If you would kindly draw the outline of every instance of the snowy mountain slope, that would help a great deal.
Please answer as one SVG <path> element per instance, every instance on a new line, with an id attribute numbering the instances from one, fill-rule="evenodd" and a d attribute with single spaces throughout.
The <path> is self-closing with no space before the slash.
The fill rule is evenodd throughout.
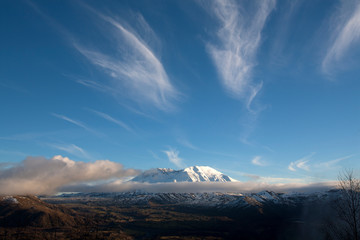
<path id="1" fill-rule="evenodd" d="M 230 193 L 208 192 L 200 193 L 152 193 L 139 191 L 116 193 L 89 193 L 67 194 L 54 197 L 54 198 L 90 200 L 93 199 L 108 199 L 113 204 L 118 204 L 124 206 L 132 206 L 149 205 L 150 203 L 163 204 L 172 204 L 191 207 L 214 207 L 219 209 L 230 208 L 234 208 L 255 206 L 259 207 L 271 204 L 286 206 L 294 206 L 300 204 L 304 204 L 307 202 L 321 202 L 328 201 L 337 197 L 338 195 L 338 191 L 332 191 L 328 191 L 306 194 L 288 194 L 278 193 L 271 191 L 264 191 L 256 193 Z"/>
<path id="2" fill-rule="evenodd" d="M 158 168 L 149 170 L 144 172 L 138 176 L 132 179 L 131 181 L 136 182 L 146 182 L 150 183 L 165 182 L 236 182 L 238 181 L 210 167 L 206 166 L 194 166 L 190 167 L 180 170 L 175 170 L 167 168 Z"/>

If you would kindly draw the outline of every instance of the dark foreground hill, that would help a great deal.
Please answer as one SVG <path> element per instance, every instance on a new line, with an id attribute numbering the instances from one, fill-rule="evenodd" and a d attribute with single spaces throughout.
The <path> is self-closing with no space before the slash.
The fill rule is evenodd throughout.
<path id="1" fill-rule="evenodd" d="M 41 200 L 34 196 L 17 196 L 15 197 L 9 196 L 5 197 L 0 197 L 0 222 L 1 226 L 6 227 L 26 227 L 26 226 L 46 228 L 61 227 L 70 227 L 78 225 L 84 224 L 86 220 L 78 215 L 76 212 L 68 208 L 47 203 Z"/>
<path id="2" fill-rule="evenodd" d="M 110 239 L 111 233 L 106 234 L 94 231 L 98 229 L 98 222 L 93 218 L 94 214 L 86 214 L 87 211 L 81 212 L 75 210 L 77 209 L 59 204 L 53 204 L 47 203 L 34 196 L 4 196 L 0 198 L 0 239 L 10 240 L 14 239 L 18 240 L 23 239 L 73 239 Z M 122 231 L 118 231 L 113 235 L 114 239 L 133 239 L 126 236 Z"/>
<path id="3" fill-rule="evenodd" d="M 264 192 L 250 195 L 209 193 L 197 194 L 156 194 L 133 192 L 132 193 L 110 194 L 83 194 L 42 198 L 42 200 L 35 197 L 28 196 L 2 197 L 0 203 L 0 239 L 194 239 L 275 239 L 279 240 L 286 239 L 326 239 L 326 219 L 331 211 L 329 204 L 329 194 L 318 196 L 306 196 L 302 195 L 286 196 L 271 192 Z"/>

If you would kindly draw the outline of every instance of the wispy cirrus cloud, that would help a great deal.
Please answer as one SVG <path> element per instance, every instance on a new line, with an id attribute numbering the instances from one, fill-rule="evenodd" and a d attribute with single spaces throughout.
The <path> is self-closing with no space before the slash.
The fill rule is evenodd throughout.
<path id="1" fill-rule="evenodd" d="M 186 147 L 193 150 L 201 150 L 198 147 L 191 143 L 188 139 L 184 138 L 179 138 L 178 137 L 177 142 Z"/>
<path id="2" fill-rule="evenodd" d="M 247 108 L 251 111 L 251 104 L 254 99 L 262 87 L 262 82 L 255 84 L 252 79 L 252 71 L 256 63 L 256 54 L 261 42 L 261 32 L 269 15 L 275 6 L 275 0 L 265 1 L 251 1 L 255 6 L 246 10 L 239 6 L 238 2 L 230 0 L 218 0 L 213 2 L 211 11 L 218 21 L 220 26 L 217 32 L 217 44 L 214 43 L 208 44 L 208 50 L 217 69 L 223 85 L 232 97 L 244 100 Z"/>
<path id="3" fill-rule="evenodd" d="M 176 165 L 176 166 L 180 168 L 184 167 L 183 158 L 182 160 L 179 156 L 179 151 L 175 149 L 169 148 L 169 150 L 165 150 L 163 151 L 167 156 L 170 162 L 171 162 Z"/>
<path id="4" fill-rule="evenodd" d="M 119 126 L 130 132 L 133 132 L 133 129 L 123 122 L 117 119 L 116 119 L 109 115 L 105 113 L 90 109 L 90 111 L 105 119 L 106 120 L 110 121 L 110 122 L 114 123 Z"/>
<path id="5" fill-rule="evenodd" d="M 360 43 L 360 2 L 356 0 L 349 0 L 345 1 L 341 1 L 341 6 L 337 12 L 335 13 L 331 22 L 331 29 L 333 29 L 331 41 L 325 56 L 322 62 L 322 71 L 327 74 L 331 74 L 333 67 L 348 53 L 352 46 Z"/>
<path id="6" fill-rule="evenodd" d="M 21 156 L 23 157 L 29 155 L 20 151 L 12 151 L 0 149 L 0 154 L 10 155 Z"/>
<path id="7" fill-rule="evenodd" d="M 319 163 L 320 164 L 315 165 L 315 167 L 322 169 L 329 169 L 337 166 L 337 164 L 343 161 L 351 158 L 355 156 L 356 155 L 350 155 L 346 156 L 338 158 L 328 161 Z"/>
<path id="8" fill-rule="evenodd" d="M 338 158 L 323 162 L 318 163 L 314 163 L 310 165 L 309 162 L 311 159 L 315 154 L 316 153 L 312 153 L 296 161 L 292 162 L 289 164 L 288 169 L 295 172 L 296 171 L 302 169 L 300 170 L 310 171 L 310 167 L 312 171 L 317 171 L 322 170 L 320 171 L 335 169 L 339 167 L 339 163 L 355 156 L 356 155 L 350 155 Z"/>
<path id="9" fill-rule="evenodd" d="M 141 15 L 137 14 L 137 20 L 141 28 L 141 32 L 146 35 L 142 38 L 139 33 L 123 24 L 114 17 L 103 14 L 87 6 L 87 8 L 103 21 L 107 24 L 108 30 L 105 37 L 111 36 L 117 41 L 112 47 L 112 53 L 110 54 L 100 50 L 86 47 L 76 42 L 73 43 L 74 48 L 93 64 L 97 66 L 108 75 L 109 79 L 106 83 L 101 83 L 94 81 L 80 81 L 81 84 L 106 92 L 117 97 L 121 97 L 125 96 L 142 105 L 149 103 L 157 108 L 166 111 L 174 109 L 174 101 L 178 99 L 180 94 L 171 82 L 160 59 L 153 50 L 143 38 L 155 38 L 154 32 Z"/>
<path id="10" fill-rule="evenodd" d="M 82 148 L 74 144 L 47 144 L 50 146 L 56 149 L 61 150 L 65 152 L 73 155 L 77 157 L 88 159 L 90 159 L 92 158 L 90 154 Z"/>
<path id="11" fill-rule="evenodd" d="M 71 123 L 77 126 L 82 128 L 87 131 L 93 133 L 97 135 L 99 135 L 99 133 L 92 129 L 88 127 L 83 123 L 79 121 L 72 119 L 66 116 L 54 113 L 52 113 L 53 116 L 63 120 Z"/>
<path id="12" fill-rule="evenodd" d="M 141 105 L 152 105 L 161 110 L 168 111 L 175 109 L 175 102 L 183 95 L 174 85 L 170 80 L 168 75 L 159 56 L 154 49 L 159 48 L 160 42 L 153 30 L 141 14 L 133 14 L 135 20 L 129 24 L 124 21 L 119 21 L 117 16 L 113 15 L 105 15 L 85 3 L 79 2 L 79 5 L 86 9 L 96 17 L 96 23 L 91 27 L 95 32 L 98 28 L 99 38 L 103 37 L 103 44 L 94 43 L 88 42 L 88 45 L 83 44 L 70 32 L 66 28 L 44 12 L 38 5 L 30 1 L 26 2 L 51 25 L 62 34 L 65 39 L 82 55 L 106 74 L 108 78 L 101 81 L 81 78 L 77 79 L 78 83 L 97 90 L 122 100 L 124 96 Z M 106 46 L 107 51 L 86 46 L 102 46 Z M 149 43 L 156 46 L 151 47 Z M 101 29 L 96 27 L 101 25 Z M 86 22 L 90 25 L 91 21 Z M 99 25 L 99 18 L 101 21 Z"/>
<path id="13" fill-rule="evenodd" d="M 109 86 L 107 86 L 101 83 L 91 80 L 81 79 L 77 79 L 76 82 L 90 88 L 92 88 L 98 91 L 105 92 L 103 93 L 108 93 L 117 94 L 117 91 Z"/>
<path id="14" fill-rule="evenodd" d="M 177 142 L 183 146 L 187 148 L 192 150 L 201 152 L 206 154 L 222 156 L 227 157 L 234 158 L 238 158 L 238 156 L 237 155 L 225 152 L 221 152 L 205 149 L 199 147 L 191 142 L 186 138 L 181 137 L 177 139 Z"/>
<path id="15" fill-rule="evenodd" d="M 27 141 L 31 140 L 32 141 L 36 139 L 44 137 L 50 135 L 54 134 L 55 132 L 38 133 L 32 132 L 28 132 L 30 133 L 16 134 L 9 136 L 5 136 L 7 137 L 0 136 L 0 140 L 6 140 L 23 141 Z"/>
<path id="16" fill-rule="evenodd" d="M 63 115 L 58 114 L 54 113 L 52 113 L 52 115 L 60 119 L 64 120 L 80 127 L 86 130 L 90 130 L 89 128 L 79 121 L 77 121 Z"/>
<path id="17" fill-rule="evenodd" d="M 2 87 L 6 88 L 10 90 L 15 90 L 13 91 L 19 92 L 25 94 L 31 93 L 28 90 L 21 86 L 10 82 L 11 81 L 7 82 L 4 82 L 4 80 L 1 80 L 0 83 L 0 87 Z"/>
<path id="18" fill-rule="evenodd" d="M 253 165 L 262 166 L 266 166 L 267 164 L 264 160 L 263 161 L 261 156 L 255 156 L 251 161 L 251 162 Z"/>
<path id="19" fill-rule="evenodd" d="M 309 160 L 310 162 L 311 157 L 315 155 L 315 153 L 312 153 L 302 158 L 290 163 L 288 167 L 289 170 L 292 171 L 296 171 L 300 169 L 302 170 L 309 171 L 310 171 L 310 166 L 308 164 Z"/>

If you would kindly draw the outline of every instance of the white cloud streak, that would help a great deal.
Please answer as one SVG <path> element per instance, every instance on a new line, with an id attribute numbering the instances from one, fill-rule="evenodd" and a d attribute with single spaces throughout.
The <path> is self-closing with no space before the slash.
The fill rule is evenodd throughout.
<path id="1" fill-rule="evenodd" d="M 83 158 L 90 159 L 92 158 L 89 153 L 80 147 L 74 144 L 50 144 L 48 145 L 56 149 L 64 151 L 77 157 Z"/>
<path id="2" fill-rule="evenodd" d="M 350 155 L 348 156 L 347 156 L 335 159 L 325 162 L 320 163 L 314 166 L 318 168 L 319 168 L 323 170 L 324 169 L 329 169 L 333 167 L 336 167 L 339 162 L 352 158 L 355 155 Z"/>
<path id="3" fill-rule="evenodd" d="M 12 151 L 0 149 L 0 154 L 13 155 L 24 157 L 28 155 L 30 155 L 19 151 Z"/>
<path id="4" fill-rule="evenodd" d="M 309 167 L 308 163 L 313 155 L 315 155 L 315 153 L 311 153 L 311 154 L 300 159 L 296 161 L 290 163 L 288 167 L 289 170 L 292 171 L 297 171 L 299 169 L 307 171 L 310 171 L 310 165 Z"/>
<path id="5" fill-rule="evenodd" d="M 256 156 L 251 160 L 252 164 L 259 166 L 265 166 L 267 165 L 266 162 L 265 162 L 262 160 L 260 159 L 263 157 L 259 156 Z"/>
<path id="6" fill-rule="evenodd" d="M 171 149 L 163 151 L 167 156 L 170 162 L 171 162 L 176 165 L 176 166 L 180 168 L 184 167 L 183 161 L 184 160 L 179 157 L 179 151 L 169 148 Z"/>
<path id="7" fill-rule="evenodd" d="M 102 84 L 95 81 L 89 80 L 79 79 L 78 78 L 76 82 L 87 87 L 92 88 L 98 91 L 105 92 L 103 93 L 108 93 L 117 94 L 115 90 L 115 89 L 112 88 L 108 86 Z"/>
<path id="8" fill-rule="evenodd" d="M 245 10 L 238 6 L 237 1 L 227 0 L 218 0 L 212 2 L 212 11 L 221 26 L 217 33 L 218 44 L 208 44 L 208 49 L 219 74 L 223 85 L 230 95 L 238 99 L 244 99 L 247 107 L 251 111 L 251 104 L 254 99 L 262 87 L 262 83 L 258 84 L 253 83 L 251 78 L 253 68 L 256 64 L 256 54 L 261 42 L 261 32 L 269 15 L 275 6 L 275 0 L 263 1 L 251 1 L 251 4 L 255 4 L 251 10 Z"/>
<path id="9" fill-rule="evenodd" d="M 329 74 L 331 73 L 331 69 L 343 58 L 346 53 L 348 53 L 351 47 L 352 46 L 360 42 L 360 2 L 356 0 L 343 0 L 341 8 L 334 14 L 333 19 L 330 24 L 332 29 L 334 29 L 332 35 L 332 41 L 324 58 L 322 62 L 322 69 L 324 73 Z"/>
<path id="10" fill-rule="evenodd" d="M 93 112 L 104 119 L 114 123 L 119 126 L 130 132 L 133 132 L 132 127 L 131 129 L 128 125 L 121 121 L 117 119 L 116 119 L 109 115 L 102 112 L 101 112 L 94 110 L 90 110 Z"/>
<path id="11" fill-rule="evenodd" d="M 288 169 L 292 171 L 296 171 L 295 167 L 295 163 L 293 162 L 291 162 L 288 167 Z"/>
<path id="12" fill-rule="evenodd" d="M 122 24 L 111 17 L 102 14 L 89 7 L 88 8 L 93 12 L 111 28 L 109 35 L 113 35 L 117 41 L 116 46 L 112 46 L 113 52 L 111 55 L 97 50 L 87 48 L 77 43 L 72 44 L 76 49 L 93 64 L 99 67 L 109 76 L 109 82 L 105 84 L 101 84 L 93 81 L 82 81 L 81 84 L 103 91 L 116 96 L 126 95 L 140 104 L 151 104 L 160 109 L 166 111 L 174 109 L 173 101 L 179 98 L 179 93 L 172 84 L 161 62 L 154 52 L 136 32 L 127 28 Z M 140 14 L 137 18 L 144 33 L 149 37 L 154 37 L 153 31 Z"/>
<path id="13" fill-rule="evenodd" d="M 118 177 L 118 179 L 127 177 L 137 175 L 138 171 L 131 169 L 124 169 L 122 165 L 108 160 L 98 160 L 90 163 L 74 161 L 66 157 L 58 156 L 48 159 L 41 157 L 27 157 L 25 160 L 18 164 L 7 168 L 0 168 L 0 193 L 3 194 L 13 195 L 18 194 L 47 194 L 56 193 L 59 189 L 70 185 L 88 183 L 99 181 L 110 180 Z"/>
<path id="14" fill-rule="evenodd" d="M 177 142 L 186 147 L 193 150 L 199 150 L 199 148 L 194 145 L 188 140 L 184 138 L 181 138 L 177 139 Z"/>
<path id="15" fill-rule="evenodd" d="M 54 113 L 52 113 L 53 116 L 63 120 L 71 123 L 86 130 L 87 131 L 91 132 L 96 133 L 95 131 L 91 129 L 81 122 L 80 121 L 74 120 L 66 116 Z"/>
<path id="16" fill-rule="evenodd" d="M 216 155 L 228 157 L 234 158 L 238 158 L 238 156 L 236 155 L 231 154 L 227 153 L 220 152 L 214 151 L 210 151 L 206 149 L 203 149 L 194 144 L 185 138 L 179 138 L 178 137 L 177 142 L 183 146 L 188 148 L 192 150 L 198 151 L 207 154 Z"/>

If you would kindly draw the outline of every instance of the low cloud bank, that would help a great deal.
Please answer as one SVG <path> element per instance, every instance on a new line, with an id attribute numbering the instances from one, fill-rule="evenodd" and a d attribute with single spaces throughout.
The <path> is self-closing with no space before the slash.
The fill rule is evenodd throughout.
<path id="1" fill-rule="evenodd" d="M 67 192 L 122 192 L 138 190 L 157 193 L 162 192 L 173 192 L 177 193 L 196 192 L 242 192 L 240 193 L 259 192 L 265 190 L 288 193 L 293 192 L 309 193 L 314 192 L 328 190 L 336 187 L 336 182 L 316 183 L 305 184 L 303 183 L 273 184 L 254 182 L 194 182 L 158 183 L 147 183 L 125 182 L 127 183 L 113 181 L 115 182 L 93 186 L 85 185 L 75 185 L 62 188 L 62 191 Z"/>
<path id="2" fill-rule="evenodd" d="M 139 171 L 132 169 L 124 169 L 122 165 L 108 160 L 98 160 L 94 162 L 78 162 L 59 155 L 48 159 L 44 157 L 28 157 L 19 164 L 9 167 L 0 167 L 0 194 L 10 195 L 21 194 L 49 194 L 56 193 L 60 189 L 67 186 L 76 185 L 87 183 L 115 179 L 113 178 L 120 179 L 126 177 L 138 175 Z"/>
<path id="3" fill-rule="evenodd" d="M 54 194 L 58 192 L 122 192 L 140 190 L 147 192 L 173 192 L 177 193 L 188 192 L 257 192 L 265 190 L 269 190 L 277 192 L 311 192 L 327 190 L 335 187 L 337 182 L 313 183 L 302 183 L 272 184 L 258 181 L 248 182 L 204 182 L 150 183 L 127 182 L 123 180 L 139 174 L 139 171 L 132 169 L 124 169 L 122 165 L 108 160 L 98 160 L 94 162 L 78 162 L 62 156 L 55 156 L 49 159 L 42 157 L 28 157 L 20 163 L 10 166 L 4 165 L 0 165 L 0 195 L 35 194 L 33 195 L 48 194 Z"/>

